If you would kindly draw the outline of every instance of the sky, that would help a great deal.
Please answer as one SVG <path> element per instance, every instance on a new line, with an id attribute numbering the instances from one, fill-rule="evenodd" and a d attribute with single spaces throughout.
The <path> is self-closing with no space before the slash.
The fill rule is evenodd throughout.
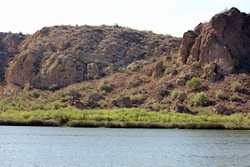
<path id="1" fill-rule="evenodd" d="M 250 13 L 250 0 L 1 0 L 0 21 L 0 32 L 8 32 L 28 34 L 32 34 L 46 26 L 63 25 L 113 25 L 117 24 L 124 27 L 129 27 L 134 29 L 152 31 L 161 34 L 167 34 L 178 37 L 182 37 L 183 33 L 188 30 L 191 30 L 201 22 L 208 22 L 214 15 L 232 7 L 238 8 L 241 12 Z"/>

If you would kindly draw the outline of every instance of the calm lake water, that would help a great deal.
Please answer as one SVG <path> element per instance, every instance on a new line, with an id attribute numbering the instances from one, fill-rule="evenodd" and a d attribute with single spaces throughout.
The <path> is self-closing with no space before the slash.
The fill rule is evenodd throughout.
<path id="1" fill-rule="evenodd" d="M 200 166 L 227 167 L 232 166 L 239 167 L 250 166 L 250 131 L 216 130 L 206 130 L 150 129 L 116 129 L 94 128 L 66 128 L 42 127 L 26 127 L 0 126 L 0 166 L 29 166 L 33 167 L 38 166 L 50 167 L 63 166 L 110 167 L 160 167 L 191 166 L 189 167 Z"/>

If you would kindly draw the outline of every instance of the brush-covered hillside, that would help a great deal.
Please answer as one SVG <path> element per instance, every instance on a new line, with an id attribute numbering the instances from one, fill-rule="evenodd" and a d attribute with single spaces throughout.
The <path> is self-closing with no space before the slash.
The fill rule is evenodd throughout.
<path id="1" fill-rule="evenodd" d="M 208 23 L 201 23 L 192 30 L 185 32 L 182 39 L 166 35 L 156 34 L 149 31 L 140 31 L 128 28 L 117 26 L 63 26 L 45 27 L 34 34 L 27 36 L 19 34 L 7 34 L 8 38 L 4 35 L 0 35 L 0 49 L 1 63 L 0 72 L 1 76 L 0 107 L 1 112 L 12 110 L 23 110 L 27 111 L 57 109 L 73 106 L 79 109 L 90 109 L 103 108 L 107 109 L 118 108 L 144 108 L 149 111 L 186 113 L 194 115 L 201 113 L 230 115 L 234 113 L 242 113 L 246 115 L 250 112 L 250 31 L 250 14 L 241 13 L 236 7 L 222 13 L 216 14 Z"/>

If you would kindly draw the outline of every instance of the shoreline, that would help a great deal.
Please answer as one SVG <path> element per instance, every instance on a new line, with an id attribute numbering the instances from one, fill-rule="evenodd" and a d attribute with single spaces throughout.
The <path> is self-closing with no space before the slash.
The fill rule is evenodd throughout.
<path id="1" fill-rule="evenodd" d="M 89 127 L 96 128 L 133 128 L 154 129 L 205 129 L 238 130 L 250 130 L 250 123 L 242 123 L 222 122 L 218 123 L 210 122 L 172 122 L 168 123 L 152 122 L 129 121 L 125 122 L 126 121 L 104 121 L 82 120 L 75 120 L 69 121 L 66 123 L 62 125 L 57 121 L 55 120 L 42 120 L 38 119 L 30 120 L 9 120 L 11 119 L 6 120 L 0 119 L 0 126 L 39 126 L 60 127 L 74 127 L 91 128 Z"/>

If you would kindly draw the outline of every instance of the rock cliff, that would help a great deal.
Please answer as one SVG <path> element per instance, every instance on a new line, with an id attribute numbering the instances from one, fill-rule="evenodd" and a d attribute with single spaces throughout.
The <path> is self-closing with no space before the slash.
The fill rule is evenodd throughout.
<path id="1" fill-rule="evenodd" d="M 20 47 L 20 51 L 16 56 L 12 63 L 5 73 L 7 83 L 13 83 L 17 85 L 23 86 L 27 83 L 29 83 L 36 88 L 43 89 L 52 89 L 64 87 L 68 85 L 90 79 L 95 79 L 109 74 L 114 69 L 125 67 L 131 63 L 136 61 L 155 56 L 155 57 L 163 55 L 170 52 L 171 48 L 177 48 L 180 44 L 180 39 L 165 35 L 158 35 L 151 32 L 133 30 L 133 29 L 116 26 L 107 26 L 62 26 L 46 27 L 25 39 Z"/>
<path id="2" fill-rule="evenodd" d="M 18 48 L 21 43 L 26 37 L 26 36 L 20 33 L 19 34 L 9 33 L 0 33 L 0 82 L 2 82 L 4 81 L 4 77 L 5 71 L 9 65 L 10 61 L 14 59 L 15 54 L 19 53 L 19 52 Z"/>
<path id="3" fill-rule="evenodd" d="M 210 71 L 206 75 L 214 81 L 216 75 L 224 76 L 229 74 L 236 70 L 238 70 L 250 72 L 250 15 L 245 13 L 241 13 L 238 9 L 232 7 L 231 9 L 222 13 L 217 14 L 207 23 L 202 23 L 197 26 L 193 31 L 188 31 L 184 33 L 180 49 L 179 60 L 182 64 L 191 64 L 196 61 L 198 61 L 200 66 L 207 69 L 208 66 L 215 67 Z"/>

